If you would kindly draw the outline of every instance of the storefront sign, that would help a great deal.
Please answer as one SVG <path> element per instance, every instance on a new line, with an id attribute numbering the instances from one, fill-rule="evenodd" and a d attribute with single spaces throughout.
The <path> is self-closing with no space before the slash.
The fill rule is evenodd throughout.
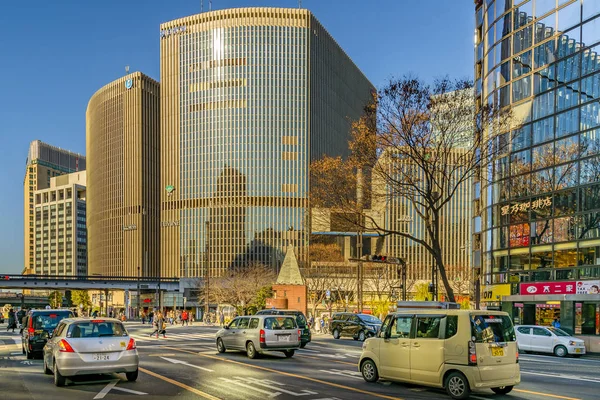
<path id="1" fill-rule="evenodd" d="M 545 282 L 523 283 L 520 284 L 520 295 L 544 295 L 567 294 L 596 294 L 600 293 L 600 281 L 594 280 L 589 281 Z"/>
<path id="2" fill-rule="evenodd" d="M 547 208 L 552 206 L 552 197 L 548 197 L 544 198 L 540 198 L 536 200 L 506 205 L 501 208 L 501 214 L 504 215 L 511 214 L 515 214 L 519 212 L 526 212 L 530 210 L 543 209 Z"/>
<path id="3" fill-rule="evenodd" d="M 134 224 L 130 224 L 132 225 L 123 225 L 122 230 L 125 231 L 136 230 L 137 228 L 138 227 Z"/>
<path id="4" fill-rule="evenodd" d="M 178 221 L 162 221 L 161 223 L 162 227 L 166 227 L 179 226 L 180 224 L 181 223 L 177 220 Z"/>
<path id="5" fill-rule="evenodd" d="M 501 284 L 499 285 L 489 285 L 484 287 L 481 294 L 481 302 L 497 302 L 501 301 L 503 296 L 507 296 L 511 295 L 511 284 Z"/>

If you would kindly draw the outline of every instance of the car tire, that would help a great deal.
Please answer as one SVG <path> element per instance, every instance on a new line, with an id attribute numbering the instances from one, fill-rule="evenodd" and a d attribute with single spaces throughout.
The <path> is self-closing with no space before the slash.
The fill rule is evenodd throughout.
<path id="1" fill-rule="evenodd" d="M 378 372 L 377 368 L 375 364 L 372 360 L 368 359 L 361 364 L 361 368 L 360 368 L 363 378 L 366 382 L 373 383 L 377 381 L 379 377 L 378 376 Z"/>
<path id="2" fill-rule="evenodd" d="M 227 350 L 226 349 L 223 342 L 221 338 L 218 338 L 217 341 L 216 346 L 217 344 L 217 349 L 219 353 L 223 353 Z"/>
<path id="3" fill-rule="evenodd" d="M 333 330 L 333 338 L 335 339 L 339 339 L 340 337 L 340 333 L 338 329 L 337 328 Z"/>
<path id="4" fill-rule="evenodd" d="M 303 343 L 301 343 L 300 348 L 304 349 L 305 348 L 307 343 L 305 342 Z"/>
<path id="5" fill-rule="evenodd" d="M 257 356 L 257 352 L 253 342 L 248 342 L 246 346 L 246 351 L 248 358 L 253 359 L 255 359 Z"/>
<path id="6" fill-rule="evenodd" d="M 53 373 L 53 371 L 48 368 L 47 365 L 47 364 L 44 356 L 43 370 L 44 368 L 44 374 L 48 375 L 52 375 Z"/>
<path id="7" fill-rule="evenodd" d="M 467 399 L 471 392 L 468 381 L 462 373 L 458 372 L 452 372 L 446 377 L 445 384 L 445 388 L 448 395 L 454 399 L 459 400 Z"/>
<path id="8" fill-rule="evenodd" d="M 360 331 L 358 335 L 358 340 L 362 342 L 366 339 L 366 335 L 364 331 Z"/>
<path id="9" fill-rule="evenodd" d="M 53 370 L 54 376 L 54 382 L 57 387 L 59 387 L 64 386 L 66 382 L 66 378 L 60 374 L 56 362 L 54 362 L 54 366 Z"/>
<path id="10" fill-rule="evenodd" d="M 295 354 L 295 350 L 291 349 L 293 350 L 288 350 L 284 351 L 284 354 L 286 358 L 291 358 Z"/>
<path id="11" fill-rule="evenodd" d="M 554 352 L 555 356 L 560 357 L 565 357 L 569 354 L 565 346 L 560 345 L 555 347 Z"/>
<path id="12" fill-rule="evenodd" d="M 497 394 L 503 395 L 507 394 L 512 391 L 513 387 L 514 386 L 501 386 L 503 387 L 499 387 L 491 388 L 492 391 Z"/>
<path id="13" fill-rule="evenodd" d="M 139 371 L 137 368 L 135 371 L 131 372 L 126 372 L 126 377 L 129 382 L 134 382 L 137 380 Z"/>

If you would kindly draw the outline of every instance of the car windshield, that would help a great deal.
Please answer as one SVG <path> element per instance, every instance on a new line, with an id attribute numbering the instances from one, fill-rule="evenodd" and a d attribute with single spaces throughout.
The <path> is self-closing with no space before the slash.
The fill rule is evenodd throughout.
<path id="1" fill-rule="evenodd" d="M 280 316 L 282 317 L 271 317 L 265 318 L 264 325 L 265 329 L 275 330 L 292 329 L 296 328 L 296 324 L 293 317 L 286 317 Z"/>
<path id="2" fill-rule="evenodd" d="M 484 315 L 471 314 L 472 334 L 475 339 L 476 343 L 512 342 L 516 341 L 516 338 L 513 324 L 509 316 L 505 315 L 494 315 L 482 314 Z"/>
<path id="3" fill-rule="evenodd" d="M 67 333 L 67 337 L 72 338 L 92 338 L 97 337 L 124 336 L 128 335 L 123 325 L 119 322 L 99 320 L 91 320 L 82 322 L 75 323 L 70 326 Z"/>
<path id="4" fill-rule="evenodd" d="M 571 336 L 571 335 L 564 331 L 558 328 L 550 327 L 545 328 L 552 332 L 557 336 L 562 336 L 567 337 Z"/>
<path id="5" fill-rule="evenodd" d="M 365 322 L 371 324 L 382 324 L 382 322 L 379 318 L 369 315 L 360 315 L 360 318 Z"/>
<path id="6" fill-rule="evenodd" d="M 47 330 L 51 330 L 55 329 L 59 322 L 64 318 L 73 317 L 72 313 L 52 313 L 34 314 L 32 317 L 32 325 L 35 330 L 39 330 L 42 329 Z"/>

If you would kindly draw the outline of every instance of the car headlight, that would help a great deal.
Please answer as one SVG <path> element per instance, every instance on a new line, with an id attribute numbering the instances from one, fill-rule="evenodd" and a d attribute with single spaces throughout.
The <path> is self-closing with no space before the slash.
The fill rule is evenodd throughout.
<path id="1" fill-rule="evenodd" d="M 577 344 L 576 342 L 571 340 L 570 342 L 569 340 L 569 345 L 572 346 L 576 346 Z"/>

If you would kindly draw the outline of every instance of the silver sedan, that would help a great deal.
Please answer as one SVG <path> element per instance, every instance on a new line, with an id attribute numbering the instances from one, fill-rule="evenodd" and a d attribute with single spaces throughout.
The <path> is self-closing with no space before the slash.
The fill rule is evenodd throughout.
<path id="1" fill-rule="evenodd" d="M 85 318 L 71 318 L 62 320 L 56 328 L 44 348 L 44 373 L 54 375 L 55 386 L 63 386 L 66 382 L 66 378 L 78 375 L 116 373 L 125 373 L 128 381 L 135 381 L 138 376 L 139 357 L 134 339 L 130 337 L 122 323 L 118 319 L 108 318 L 89 319 Z"/>

